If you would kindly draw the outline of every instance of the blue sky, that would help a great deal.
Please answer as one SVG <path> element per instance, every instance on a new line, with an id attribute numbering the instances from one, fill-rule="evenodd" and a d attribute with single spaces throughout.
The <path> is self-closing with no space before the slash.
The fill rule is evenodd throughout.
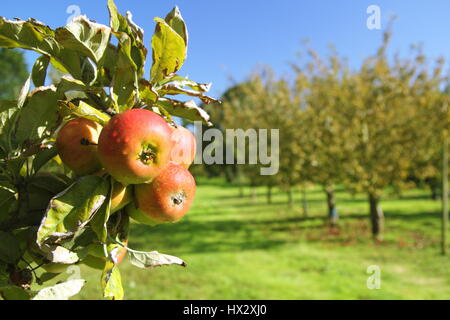
<path id="1" fill-rule="evenodd" d="M 134 21 L 146 30 L 146 41 L 149 46 L 154 27 L 153 17 L 158 16 L 163 17 L 173 6 L 178 5 L 188 26 L 190 34 L 189 58 L 179 73 L 199 82 L 213 82 L 212 95 L 219 96 L 230 84 L 230 76 L 238 81 L 243 79 L 258 65 L 266 64 L 272 66 L 280 75 L 289 72 L 288 62 L 296 60 L 297 53 L 303 48 L 301 40 L 308 39 L 312 46 L 321 54 L 327 54 L 329 44 L 333 43 L 341 55 L 348 57 L 350 64 L 356 68 L 366 56 L 373 53 L 381 42 L 382 30 L 369 30 L 366 26 L 367 15 L 366 10 L 369 5 L 379 5 L 381 12 L 383 29 L 390 15 L 396 15 L 391 51 L 399 52 L 403 56 L 407 55 L 411 44 L 416 43 L 423 43 L 425 53 L 431 58 L 441 56 L 450 59 L 450 0 L 415 1 L 401 0 L 343 0 L 337 1 L 327 0 L 281 0 L 277 1 L 233 0 L 222 1 L 214 0 L 115 0 L 122 14 L 129 10 L 134 14 Z M 70 14 L 66 12 L 70 5 L 77 5 L 83 14 L 98 22 L 108 24 L 109 19 L 105 0 L 12 1 L 8 0 L 1 0 L 0 15 L 9 18 L 17 17 L 22 18 L 34 17 L 53 27 L 63 26 Z M 26 54 L 30 67 L 36 57 L 34 54 Z"/>

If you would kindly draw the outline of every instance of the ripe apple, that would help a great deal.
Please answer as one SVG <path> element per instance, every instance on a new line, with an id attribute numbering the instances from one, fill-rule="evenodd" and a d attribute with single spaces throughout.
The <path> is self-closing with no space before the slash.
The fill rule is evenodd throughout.
<path id="1" fill-rule="evenodd" d="M 130 203 L 126 208 L 129 216 L 141 223 L 154 226 L 162 223 L 179 221 L 186 213 L 189 209 L 195 196 L 196 185 L 193 177 L 187 169 L 179 165 L 169 164 L 150 184 L 142 184 L 134 186 L 135 194 L 134 202 Z"/>
<path id="2" fill-rule="evenodd" d="M 159 174 L 164 167 L 168 164 L 172 147 L 170 142 L 171 128 L 160 116 L 151 111 L 143 109 L 132 109 L 124 112 L 113 117 L 101 132 L 99 139 L 98 151 L 101 162 L 109 174 L 124 185 L 149 182 Z"/>
<path id="3" fill-rule="evenodd" d="M 191 131 L 181 126 L 172 129 L 171 140 L 173 144 L 172 149 L 170 160 L 172 163 L 180 165 L 188 169 L 193 162 L 195 157 L 196 151 L 196 140 L 194 136 Z"/>
<path id="4" fill-rule="evenodd" d="M 102 166 L 98 157 L 97 148 L 98 139 L 101 131 L 102 131 L 102 126 L 94 121 L 82 118 L 76 118 L 66 123 L 60 130 L 57 136 L 56 144 L 60 158 L 69 168 L 79 175 L 84 175 L 92 173 L 100 169 Z"/>

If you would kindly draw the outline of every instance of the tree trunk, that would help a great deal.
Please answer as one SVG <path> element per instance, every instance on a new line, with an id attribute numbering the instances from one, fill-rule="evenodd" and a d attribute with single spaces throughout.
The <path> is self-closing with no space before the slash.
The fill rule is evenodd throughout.
<path id="1" fill-rule="evenodd" d="M 268 204 L 272 204 L 272 185 L 269 184 L 267 187 L 267 200 Z"/>
<path id="2" fill-rule="evenodd" d="M 384 214 L 380 205 L 380 201 L 379 197 L 371 193 L 369 194 L 370 214 L 370 215 L 372 235 L 375 241 L 382 241 L 383 239 L 384 223 Z"/>
<path id="3" fill-rule="evenodd" d="M 239 197 L 241 198 L 244 197 L 244 184 L 242 176 L 242 175 L 239 171 L 238 176 L 239 193 Z"/>
<path id="4" fill-rule="evenodd" d="M 442 221 L 441 244 L 441 251 L 442 255 L 446 255 L 447 251 L 448 224 L 449 218 L 449 204 L 448 200 L 449 196 L 449 186 L 448 181 L 449 177 L 448 160 L 448 150 L 449 144 L 447 135 L 444 137 L 443 146 L 442 181 Z"/>
<path id="5" fill-rule="evenodd" d="M 308 215 L 308 206 L 307 197 L 306 188 L 303 188 L 302 191 L 302 200 L 303 210 L 303 214 L 306 218 Z"/>
<path id="6" fill-rule="evenodd" d="M 292 189 L 290 186 L 287 191 L 288 199 L 288 203 L 289 207 L 292 207 L 293 205 L 293 196 Z"/>
<path id="7" fill-rule="evenodd" d="M 257 188 L 254 186 L 252 186 L 251 189 L 251 197 L 253 201 L 257 201 Z"/>
<path id="8" fill-rule="evenodd" d="M 338 212 L 336 207 L 336 203 L 333 185 L 326 185 L 325 190 L 327 197 L 328 217 L 330 226 L 335 226 L 338 224 L 339 218 Z"/>
<path id="9" fill-rule="evenodd" d="M 431 199 L 435 201 L 439 200 L 438 189 L 437 185 L 433 183 L 430 187 L 431 191 Z"/>
<path id="10" fill-rule="evenodd" d="M 229 184 L 233 182 L 233 178 L 234 178 L 230 169 L 226 165 L 224 172 L 225 170 L 225 175 L 227 183 L 229 183 Z"/>

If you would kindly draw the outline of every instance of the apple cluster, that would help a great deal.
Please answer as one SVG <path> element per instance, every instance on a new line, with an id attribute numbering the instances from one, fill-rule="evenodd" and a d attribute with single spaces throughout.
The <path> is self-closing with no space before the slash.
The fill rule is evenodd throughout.
<path id="1" fill-rule="evenodd" d="M 195 195 L 196 186 L 194 178 L 188 170 L 195 157 L 196 144 L 194 135 L 187 129 L 181 126 L 170 126 L 160 115 L 145 109 L 131 109 L 116 115 L 103 127 L 97 122 L 83 118 L 78 118 L 68 121 L 58 132 L 56 143 L 61 160 L 78 175 L 111 175 L 114 181 L 111 199 L 111 213 L 125 209 L 129 216 L 138 222 L 153 226 L 162 223 L 179 221 L 188 211 Z"/>

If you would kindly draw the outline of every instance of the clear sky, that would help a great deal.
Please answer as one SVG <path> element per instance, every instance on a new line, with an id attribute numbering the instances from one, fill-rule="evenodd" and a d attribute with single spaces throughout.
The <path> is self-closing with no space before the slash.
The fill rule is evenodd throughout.
<path id="1" fill-rule="evenodd" d="M 329 44 L 333 43 L 341 55 L 348 57 L 350 64 L 356 68 L 366 56 L 373 53 L 381 41 L 382 30 L 370 30 L 365 26 L 368 15 L 365 11 L 369 5 L 377 5 L 381 8 L 382 28 L 386 27 L 390 15 L 395 14 L 396 18 L 391 50 L 407 56 L 411 43 L 422 43 L 427 56 L 434 57 L 443 56 L 450 61 L 450 0 L 413 1 L 409 0 L 317 0 L 313 1 L 299 0 L 281 0 L 275 1 L 257 0 L 116 0 L 117 5 L 123 14 L 128 10 L 133 13 L 135 22 L 146 30 L 146 42 L 149 48 L 150 38 L 154 28 L 153 16 L 164 17 L 175 5 L 179 6 L 190 32 L 190 43 L 188 60 L 179 73 L 199 82 L 213 82 L 212 94 L 218 96 L 230 85 L 230 76 L 237 80 L 242 80 L 258 65 L 266 64 L 271 66 L 280 74 L 290 71 L 288 63 L 295 60 L 298 52 L 303 48 L 301 40 L 308 39 L 312 46 L 322 54 L 326 53 Z M 17 17 L 25 19 L 33 17 L 53 27 L 65 25 L 67 19 L 71 14 L 66 12 L 69 6 L 74 5 L 78 6 L 83 14 L 100 23 L 108 24 L 109 19 L 105 0 L 54 0 L 50 1 L 22 0 L 0 0 L 0 15 L 9 18 Z M 36 55 L 26 54 L 30 67 Z M 151 62 L 149 58 L 148 70 Z"/>

